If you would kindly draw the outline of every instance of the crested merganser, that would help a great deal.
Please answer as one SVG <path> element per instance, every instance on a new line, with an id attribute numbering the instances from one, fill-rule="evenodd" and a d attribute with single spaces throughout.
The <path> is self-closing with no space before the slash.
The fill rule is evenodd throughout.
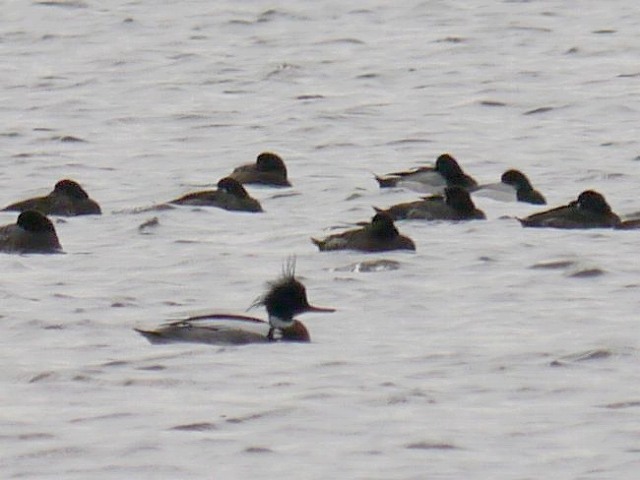
<path id="1" fill-rule="evenodd" d="M 310 335 L 304 324 L 294 318 L 296 315 L 308 312 L 335 312 L 332 308 L 314 306 L 309 303 L 304 285 L 295 277 L 293 264 L 289 262 L 281 278 L 269 283 L 266 293 L 255 301 L 252 306 L 264 305 L 268 314 L 268 321 L 255 317 L 231 314 L 207 314 L 165 324 L 154 330 L 133 329 L 153 343 L 191 342 L 213 344 L 237 344 L 260 343 L 277 341 L 300 342 L 310 342 Z"/>

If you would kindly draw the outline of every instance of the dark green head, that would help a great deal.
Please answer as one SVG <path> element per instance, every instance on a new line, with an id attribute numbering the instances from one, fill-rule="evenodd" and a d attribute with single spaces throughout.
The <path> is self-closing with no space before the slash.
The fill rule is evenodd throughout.
<path id="1" fill-rule="evenodd" d="M 308 300 L 305 286 L 295 278 L 293 271 L 293 263 L 289 264 L 282 277 L 275 281 L 268 284 L 268 290 L 265 295 L 254 302 L 253 306 L 264 305 L 270 317 L 276 317 L 283 320 L 292 320 L 296 315 L 307 312 L 331 312 L 335 311 L 334 309 L 311 306 Z"/>

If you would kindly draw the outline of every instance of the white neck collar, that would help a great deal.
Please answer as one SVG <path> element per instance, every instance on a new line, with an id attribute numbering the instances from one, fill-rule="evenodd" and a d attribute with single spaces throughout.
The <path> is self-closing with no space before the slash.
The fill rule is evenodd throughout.
<path id="1" fill-rule="evenodd" d="M 279 317 L 271 315 L 269 317 L 269 323 L 272 327 L 280 329 L 291 327 L 294 321 L 294 319 L 293 318 L 289 319 L 283 319 Z"/>

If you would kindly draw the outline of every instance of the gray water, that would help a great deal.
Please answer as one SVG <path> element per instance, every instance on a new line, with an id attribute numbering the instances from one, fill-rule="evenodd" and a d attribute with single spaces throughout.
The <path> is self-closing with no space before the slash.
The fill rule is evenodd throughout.
<path id="1" fill-rule="evenodd" d="M 489 220 L 460 224 L 401 222 L 397 227 L 415 240 L 418 252 L 372 255 L 344 252 L 319 253 L 309 240 L 371 218 L 373 205 L 384 207 L 417 197 L 413 191 L 378 189 L 372 175 L 433 162 L 440 153 L 449 152 L 480 182 L 495 182 L 507 168 L 521 168 L 554 206 L 566 203 L 588 188 L 599 190 L 621 216 L 638 213 L 640 39 L 637 2 L 480 1 L 338 2 L 82 1 L 4 2 L 0 27 L 1 205 L 48 192 L 59 178 L 74 178 L 103 206 L 104 216 L 57 219 L 56 228 L 67 255 L 1 255 L 0 477 L 10 479 L 304 478 L 403 479 L 636 479 L 640 464 L 638 341 L 639 273 L 638 232 L 529 230 L 511 218 L 539 211 L 539 207 L 476 197 Z M 244 312 L 292 254 L 313 303 L 337 308 L 334 314 L 303 316 L 314 343 L 224 347 L 184 344 L 153 347 L 132 330 L 205 311 Z M 142 214 L 131 211 L 209 186 L 265 149 L 281 153 L 289 168 L 293 189 L 248 188 L 267 212 L 258 215 L 189 208 Z M 358 263 L 387 259 L 399 268 L 366 272 Z M 159 226 L 142 232 L 137 227 L 156 215 Z M 16 214 L 0 213 L 0 224 L 14 223 Z"/>

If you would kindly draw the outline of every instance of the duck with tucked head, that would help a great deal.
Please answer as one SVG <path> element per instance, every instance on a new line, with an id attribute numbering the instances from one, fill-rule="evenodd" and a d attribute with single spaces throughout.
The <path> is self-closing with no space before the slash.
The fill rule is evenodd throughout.
<path id="1" fill-rule="evenodd" d="M 331 235 L 321 240 L 313 238 L 311 240 L 318 247 L 320 251 L 341 250 L 355 250 L 367 252 L 376 252 L 396 250 L 410 250 L 414 251 L 416 248 L 414 243 L 410 238 L 400 234 L 394 224 L 392 217 L 388 214 L 384 212 L 377 212 L 370 222 L 361 228 L 351 230 L 338 234 Z"/>
<path id="2" fill-rule="evenodd" d="M 332 308 L 319 307 L 310 305 L 304 285 L 295 278 L 293 263 L 289 263 L 281 278 L 268 284 L 268 291 L 255 301 L 252 306 L 264 305 L 268 314 L 268 322 L 252 316 L 228 314 L 212 314 L 198 316 L 175 322 L 168 323 L 154 330 L 134 329 L 152 343 L 190 342 L 223 345 L 239 345 L 252 343 L 283 342 L 310 342 L 310 336 L 306 326 L 294 317 L 305 312 L 335 312 Z"/>
<path id="3" fill-rule="evenodd" d="M 212 190 L 190 193 L 179 198 L 169 202 L 170 204 L 196 206 L 208 206 L 220 208 L 231 211 L 262 212 L 262 208 L 259 202 L 250 196 L 242 184 L 233 178 L 226 177 L 218 181 L 217 186 L 217 190 Z"/>
<path id="4" fill-rule="evenodd" d="M 20 213 L 16 223 L 0 227 L 0 251 L 8 253 L 61 253 L 62 249 L 53 224 L 47 217 L 36 211 L 28 210 Z"/>
<path id="5" fill-rule="evenodd" d="M 385 210 L 379 209 L 375 207 L 376 211 L 390 215 L 394 220 L 411 219 L 460 221 L 486 219 L 485 213 L 476 208 L 469 194 L 465 189 L 458 187 L 446 187 L 443 195 L 434 195 L 422 198 L 422 200 L 395 205 Z"/>
<path id="6" fill-rule="evenodd" d="M 8 206 L 3 209 L 5 211 L 17 211 L 34 210 L 46 215 L 71 216 L 101 214 L 101 209 L 97 202 L 89 198 L 88 194 L 77 182 L 67 179 L 63 179 L 56 183 L 54 190 L 47 195 L 42 197 L 37 197 L 17 202 Z"/>
<path id="7" fill-rule="evenodd" d="M 477 188 L 477 182 L 463 171 L 456 159 L 446 152 L 438 157 L 434 167 L 430 166 L 425 166 L 410 170 L 391 173 L 381 176 L 375 176 L 381 188 L 398 187 L 405 187 L 415 191 L 426 192 L 433 192 L 440 191 L 447 186 L 457 186 L 465 189 L 471 191 Z"/>
<path id="8" fill-rule="evenodd" d="M 290 187 L 291 185 L 287 177 L 287 170 L 284 162 L 280 156 L 274 153 L 268 152 L 264 152 L 258 155 L 255 163 L 240 166 L 234 169 L 229 176 L 234 179 L 243 184 L 257 184 L 278 187 Z"/>
<path id="9" fill-rule="evenodd" d="M 567 205 L 531 215 L 523 219 L 518 219 L 524 227 L 544 227 L 566 229 L 614 228 L 619 228 L 621 221 L 619 216 L 614 213 L 602 194 L 592 190 L 586 190 L 581 193 L 576 200 L 571 202 Z"/>

